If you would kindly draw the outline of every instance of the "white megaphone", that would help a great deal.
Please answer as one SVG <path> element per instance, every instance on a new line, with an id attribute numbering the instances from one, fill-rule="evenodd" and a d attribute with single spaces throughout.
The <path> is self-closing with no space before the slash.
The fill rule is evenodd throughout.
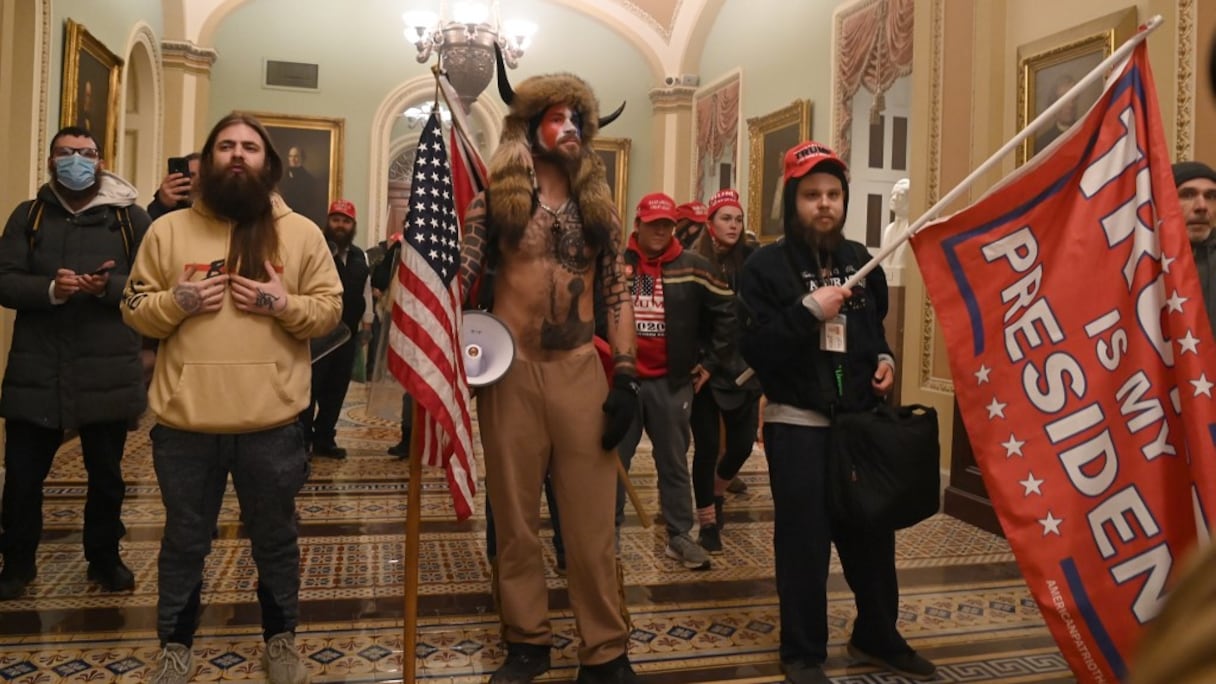
<path id="1" fill-rule="evenodd" d="M 460 341 L 468 386 L 476 388 L 490 385 L 502 378 L 510 367 L 515 353 L 515 343 L 510 331 L 502 320 L 492 314 L 478 310 L 467 310 L 463 312 L 460 334 Z"/>

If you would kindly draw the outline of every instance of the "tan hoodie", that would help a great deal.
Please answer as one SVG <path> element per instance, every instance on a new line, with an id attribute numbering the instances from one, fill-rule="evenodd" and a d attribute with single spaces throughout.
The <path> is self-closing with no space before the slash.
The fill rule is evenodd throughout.
<path id="1" fill-rule="evenodd" d="M 228 252 L 232 223 L 211 214 L 202 204 L 166 214 L 153 223 L 138 252 L 121 307 L 124 320 L 143 335 L 161 340 L 148 402 L 162 424 L 179 429 L 209 433 L 245 433 L 288 424 L 309 405 L 311 376 L 309 339 L 327 333 L 340 322 L 342 286 L 323 235 L 313 222 L 293 212 L 275 195 L 275 210 L 280 246 L 276 263 L 289 300 L 280 318 L 241 312 L 229 296 L 220 311 L 187 317 L 173 297 L 172 290 L 188 266 L 197 269 L 191 280 L 203 280 L 215 265 L 222 265 Z"/>

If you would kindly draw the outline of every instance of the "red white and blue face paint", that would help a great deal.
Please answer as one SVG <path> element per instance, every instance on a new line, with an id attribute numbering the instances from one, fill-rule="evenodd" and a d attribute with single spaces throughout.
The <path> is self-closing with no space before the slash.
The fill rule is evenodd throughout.
<path id="1" fill-rule="evenodd" d="M 542 116 L 541 122 L 537 129 L 537 144 L 540 149 L 549 152 L 555 151 L 562 145 L 569 143 L 575 146 L 581 146 L 581 117 L 568 105 L 561 104 L 548 107 Z"/>

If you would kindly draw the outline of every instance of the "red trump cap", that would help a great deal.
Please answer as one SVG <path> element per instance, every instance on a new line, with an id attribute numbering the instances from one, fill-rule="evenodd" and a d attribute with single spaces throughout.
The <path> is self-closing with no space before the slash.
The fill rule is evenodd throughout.
<path id="1" fill-rule="evenodd" d="M 332 202 L 329 207 L 328 214 L 342 214 L 356 221 L 356 212 L 355 205 L 347 199 L 337 199 Z"/>
<path id="2" fill-rule="evenodd" d="M 793 178 L 801 178 L 810 172 L 816 167 L 826 162 L 835 165 L 841 173 L 847 174 L 848 170 L 847 166 L 836 154 L 832 149 L 818 142 L 808 141 L 791 148 L 784 157 L 783 183 L 787 183 Z"/>
<path id="3" fill-rule="evenodd" d="M 663 193 L 651 193 L 641 199 L 637 207 L 637 215 L 640 220 L 647 223 L 663 219 L 675 222 L 678 218 L 677 208 L 674 200 L 669 196 Z"/>

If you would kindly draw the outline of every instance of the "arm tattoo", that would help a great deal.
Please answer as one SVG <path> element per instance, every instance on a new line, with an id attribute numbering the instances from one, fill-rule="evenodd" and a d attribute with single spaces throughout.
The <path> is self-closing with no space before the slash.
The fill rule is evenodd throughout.
<path id="1" fill-rule="evenodd" d="M 613 323 L 620 323 L 621 306 L 629 297 L 625 280 L 622 275 L 623 269 L 623 258 L 619 251 L 614 250 L 610 252 L 606 249 L 600 254 L 601 290 L 604 306 L 613 319 Z"/>
<path id="2" fill-rule="evenodd" d="M 636 375 L 636 342 L 630 293 L 624 275 L 624 258 L 620 243 L 620 230 L 613 232 L 610 247 L 600 252 L 600 266 L 604 304 L 610 316 L 608 323 L 608 334 L 613 356 L 613 374 Z"/>
<path id="3" fill-rule="evenodd" d="M 182 310 L 188 314 L 193 314 L 199 311 L 202 306 L 202 299 L 195 288 L 184 284 L 179 284 L 173 288 L 172 292 L 175 301 Z"/>
<path id="4" fill-rule="evenodd" d="M 264 308 L 271 311 L 275 311 L 275 306 L 281 297 L 279 297 L 271 294 L 259 288 L 258 287 L 254 305 L 258 307 Z"/>
<path id="5" fill-rule="evenodd" d="M 466 213 L 462 238 L 460 279 L 462 296 L 467 297 L 474 283 L 483 270 L 487 244 L 488 230 L 486 224 L 487 215 L 484 194 L 479 194 L 470 205 Z"/>

